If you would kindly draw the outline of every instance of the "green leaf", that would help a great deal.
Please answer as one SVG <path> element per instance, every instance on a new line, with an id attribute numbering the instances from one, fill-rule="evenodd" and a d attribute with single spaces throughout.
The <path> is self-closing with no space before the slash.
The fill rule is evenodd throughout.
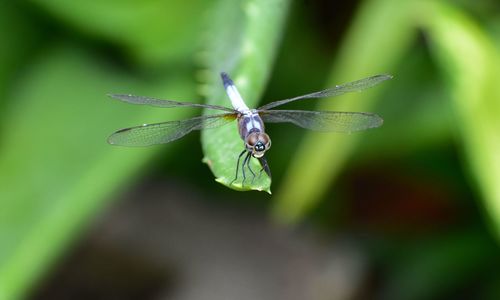
<path id="1" fill-rule="evenodd" d="M 401 61 L 402 56 L 408 49 L 416 34 L 414 26 L 410 17 L 414 1 L 369 0 L 364 1 L 347 34 L 346 40 L 342 44 L 340 52 L 332 69 L 330 86 L 380 73 L 389 73 L 395 65 Z M 308 133 L 299 146 L 297 152 L 291 160 L 292 163 L 277 194 L 273 215 L 280 221 L 286 223 L 292 223 L 297 221 L 315 205 L 316 205 L 340 171 L 359 140 L 364 135 L 369 135 L 370 131 L 348 135 Z M 373 106 L 373 101 L 368 101 L 375 98 L 376 94 L 397 80 L 397 73 L 395 78 L 368 91 L 346 95 L 334 101 L 321 101 L 318 110 L 366 111 L 370 111 Z M 377 130 L 383 130 L 385 125 Z"/>
<path id="2" fill-rule="evenodd" d="M 23 62 L 25 62 L 29 53 L 38 47 L 41 39 L 41 35 L 37 28 L 31 25 L 29 17 L 21 13 L 20 4 L 16 2 L 2 1 L 0 4 L 0 40 L 9 42 L 4 43 L 0 49 L 0 118 L 4 111 L 5 94 L 15 72 Z"/>
<path id="3" fill-rule="evenodd" d="M 435 237 L 424 239 L 415 239 L 409 245 L 401 247 L 403 243 L 398 243 L 400 250 L 385 259 L 389 269 L 385 283 L 381 290 L 381 298 L 390 300 L 403 299 L 413 300 L 422 299 L 448 299 L 447 295 L 453 294 L 482 275 L 497 257 L 497 247 L 493 240 L 482 231 L 473 229 L 450 234 L 442 233 Z"/>
<path id="4" fill-rule="evenodd" d="M 497 182 L 500 177 L 500 161 L 499 157 L 500 141 L 500 86 L 497 81 L 500 73 L 500 65 L 499 50 L 494 41 L 467 15 L 454 7 L 441 3 L 429 1 L 423 1 L 419 10 L 420 21 L 426 32 L 431 42 L 431 50 L 447 80 L 455 109 L 456 114 L 455 123 L 460 133 L 472 178 L 483 197 L 485 209 L 492 219 L 492 225 L 498 236 L 500 236 L 500 187 Z"/>
<path id="5" fill-rule="evenodd" d="M 91 36 L 121 45 L 135 59 L 148 66 L 148 71 L 160 65 L 186 57 L 189 53 L 194 54 L 193 40 L 198 40 L 201 24 L 205 11 L 212 5 L 214 1 L 201 0 L 179 1 L 160 0 L 150 1 L 118 0 L 76 0 L 72 1 L 56 0 L 30 0 L 40 6 L 71 26 Z"/>
<path id="6" fill-rule="evenodd" d="M 397 76 L 397 81 L 393 81 L 382 97 L 383 101 L 376 109 L 377 113 L 384 117 L 385 126 L 379 130 L 374 130 L 365 135 L 353 155 L 357 165 L 360 160 L 367 161 L 378 161 L 386 159 L 391 161 L 396 158 L 427 149 L 449 144 L 452 134 L 453 114 L 435 113 L 450 110 L 451 104 L 440 75 L 429 59 L 427 47 L 422 44 L 405 54 L 404 61 L 394 72 Z"/>
<path id="7" fill-rule="evenodd" d="M 229 73 L 249 107 L 256 107 L 257 103 L 269 76 L 276 50 L 281 38 L 285 18 L 289 5 L 287 0 L 222 0 L 214 11 L 211 19 L 214 23 L 207 34 L 208 48 L 200 55 L 208 69 L 201 73 L 204 81 L 209 83 L 204 87 L 208 103 L 229 106 L 230 102 L 223 88 L 219 75 L 222 71 Z M 243 149 L 243 142 L 239 136 L 235 122 L 234 126 L 226 126 L 217 129 L 203 130 L 202 135 L 202 143 L 205 156 L 204 160 L 210 167 L 218 182 L 237 190 L 256 190 L 270 192 L 271 180 L 264 173 L 253 181 L 248 179 L 242 184 L 241 180 L 231 183 L 235 176 L 237 157 Z M 252 170 L 260 170 L 260 165 L 252 157 Z"/>
<path id="8" fill-rule="evenodd" d="M 186 110 L 165 110 L 130 105 L 109 99 L 106 94 L 112 92 L 131 92 L 154 96 L 167 95 L 189 99 L 194 97 L 189 72 L 176 69 L 176 77 L 162 78 L 160 82 L 147 83 L 122 75 L 102 61 L 97 60 L 75 47 L 62 46 L 52 51 L 46 51 L 41 60 L 37 61 L 18 84 L 9 101 L 11 105 L 4 119 L 0 155 L 0 196 L 2 208 L 0 212 L 0 299 L 15 299 L 20 297 L 86 224 L 114 197 L 109 197 L 121 185 L 130 180 L 153 155 L 165 147 L 158 147 L 133 149 L 108 145 L 105 140 L 110 133 L 121 127 L 186 117 Z"/>

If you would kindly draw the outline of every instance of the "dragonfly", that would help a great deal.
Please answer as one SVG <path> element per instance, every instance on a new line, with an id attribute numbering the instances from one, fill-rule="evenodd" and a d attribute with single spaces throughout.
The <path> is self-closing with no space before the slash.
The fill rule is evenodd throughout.
<path id="1" fill-rule="evenodd" d="M 121 129 L 110 135 L 108 139 L 108 144 L 127 146 L 146 146 L 169 143 L 180 138 L 193 131 L 198 130 L 216 128 L 230 123 L 236 120 L 239 134 L 243 142 L 244 148 L 238 156 L 236 164 L 236 174 L 231 186 L 238 178 L 240 163 L 243 177 L 242 186 L 246 179 L 245 168 L 247 168 L 253 176 L 252 181 L 257 176 L 250 166 L 251 157 L 258 159 L 261 166 L 259 177 L 263 170 L 271 179 L 271 171 L 264 154 L 271 148 L 271 139 L 265 132 L 265 123 L 290 123 L 303 128 L 315 131 L 349 133 L 382 126 L 383 120 L 378 114 L 363 112 L 320 111 L 292 110 L 277 110 L 273 108 L 299 100 L 325 98 L 341 95 L 347 93 L 360 91 L 374 86 L 393 77 L 391 75 L 381 74 L 342 84 L 320 91 L 268 103 L 256 109 L 252 109 L 247 106 L 232 80 L 227 73 L 221 72 L 221 77 L 224 88 L 233 107 L 177 101 L 125 94 L 112 94 L 108 96 L 128 103 L 167 108 L 182 107 L 191 107 L 222 111 L 221 113 L 199 116 L 188 119 L 149 124 Z"/>

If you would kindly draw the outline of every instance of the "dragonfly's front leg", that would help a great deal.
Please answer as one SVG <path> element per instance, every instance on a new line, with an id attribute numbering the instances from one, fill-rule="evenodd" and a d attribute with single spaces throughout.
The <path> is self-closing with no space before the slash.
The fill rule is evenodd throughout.
<path id="1" fill-rule="evenodd" d="M 250 164 L 252 156 L 249 156 L 249 159 L 247 161 L 247 166 L 253 177 L 252 180 L 252 185 L 254 181 L 256 176 L 255 172 L 253 171 Z"/>
<path id="2" fill-rule="evenodd" d="M 242 164 L 242 176 L 243 174 L 242 186 L 244 186 L 244 183 L 246 179 L 245 168 L 245 166 L 250 159 L 251 155 L 251 152 L 247 152 L 247 155 L 246 155 Z"/>
<path id="3" fill-rule="evenodd" d="M 245 150 L 242 151 L 239 155 L 237 161 L 237 165 L 235 177 L 231 183 L 231 185 L 237 180 L 238 176 L 240 162 L 241 158 L 245 152 L 247 152 L 246 148 Z"/>

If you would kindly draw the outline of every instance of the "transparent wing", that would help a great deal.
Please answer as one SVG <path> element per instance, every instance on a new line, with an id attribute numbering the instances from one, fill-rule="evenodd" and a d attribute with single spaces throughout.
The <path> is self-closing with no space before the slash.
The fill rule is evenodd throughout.
<path id="1" fill-rule="evenodd" d="M 148 97 L 131 95 L 129 94 L 109 94 L 108 96 L 128 103 L 135 104 L 141 104 L 167 108 L 186 106 L 189 107 L 197 107 L 217 110 L 221 110 L 231 112 L 236 112 L 231 108 L 222 106 L 205 104 L 192 103 L 188 102 L 184 102 L 169 100 L 160 99 Z"/>
<path id="2" fill-rule="evenodd" d="M 272 108 L 291 102 L 303 99 L 319 98 L 323 98 L 336 96 L 341 95 L 345 93 L 359 91 L 372 87 L 384 81 L 392 78 L 392 75 L 376 75 L 370 77 L 355 81 L 335 86 L 335 87 L 312 93 L 287 99 L 272 102 L 260 107 L 259 106 L 259 110 L 266 110 Z"/>
<path id="3" fill-rule="evenodd" d="M 370 113 L 356 112 L 317 111 L 287 110 L 272 110 L 268 111 L 258 112 L 265 123 L 278 123 L 287 122 L 292 123 L 300 127 L 317 131 L 350 132 L 358 131 L 381 126 L 383 122 L 382 118 L 375 114 Z"/>
<path id="4" fill-rule="evenodd" d="M 236 119 L 236 114 L 231 114 L 221 114 L 197 117 L 184 120 L 164 122 L 163 123 L 149 124 L 119 130 L 112 134 L 108 139 L 108 143 L 117 145 L 128 146 L 145 146 L 168 143 L 184 136 L 194 130 L 198 130 L 219 127 L 229 123 Z"/>

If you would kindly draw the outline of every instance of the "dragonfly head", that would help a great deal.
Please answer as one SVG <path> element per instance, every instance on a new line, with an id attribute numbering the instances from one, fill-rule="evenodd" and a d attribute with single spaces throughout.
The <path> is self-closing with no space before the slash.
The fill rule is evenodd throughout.
<path id="1" fill-rule="evenodd" d="M 269 137 L 266 133 L 258 132 L 251 132 L 246 138 L 246 148 L 250 153 L 251 151 L 252 156 L 256 158 L 262 158 L 265 153 L 271 146 L 271 141 Z"/>

